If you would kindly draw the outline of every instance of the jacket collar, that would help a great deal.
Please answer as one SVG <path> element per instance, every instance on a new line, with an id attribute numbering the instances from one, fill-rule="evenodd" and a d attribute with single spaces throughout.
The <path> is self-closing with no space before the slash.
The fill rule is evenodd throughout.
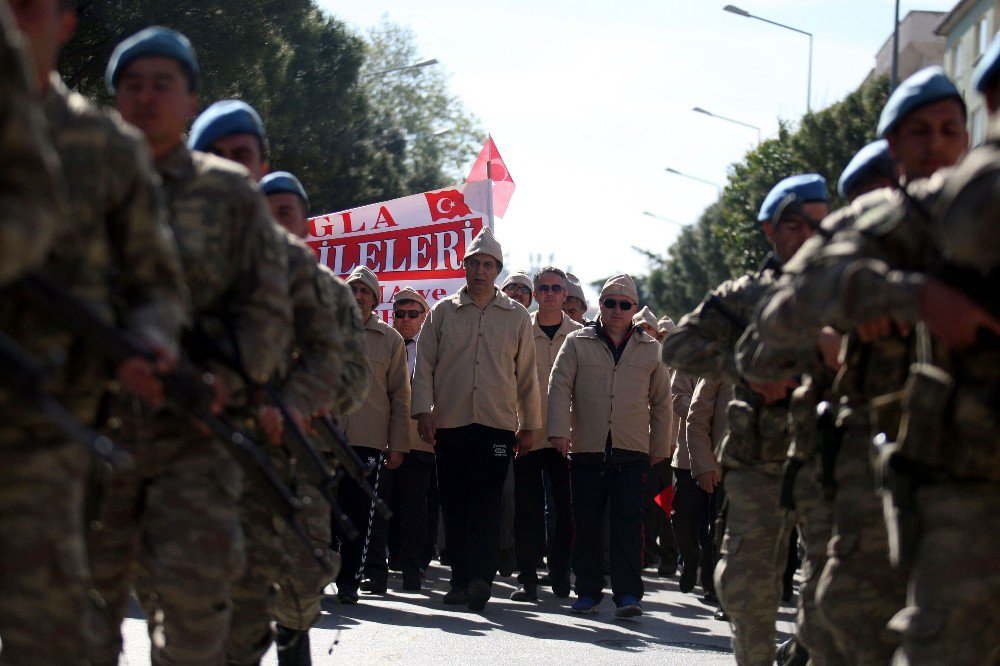
<path id="1" fill-rule="evenodd" d="M 191 151 L 186 146 L 182 140 L 177 146 L 161 159 L 156 161 L 156 169 L 165 181 L 179 181 L 184 180 L 192 176 L 195 172 L 195 168 Z"/>
<path id="2" fill-rule="evenodd" d="M 513 300 L 508 297 L 494 286 L 494 296 L 484 309 L 495 306 L 509 310 L 515 309 L 516 305 Z M 475 306 L 475 302 L 469 294 L 467 284 L 458 291 L 457 307 L 469 305 Z"/>
<path id="3" fill-rule="evenodd" d="M 558 330 L 557 328 L 556 336 L 560 335 L 564 336 L 577 329 L 572 325 L 573 321 L 564 313 L 562 313 L 562 317 Z M 537 311 L 530 314 L 534 336 L 537 337 L 541 336 L 548 337 L 542 330 L 538 320 Z"/>
<path id="4" fill-rule="evenodd" d="M 386 334 L 385 328 L 389 326 L 382 321 L 377 312 L 373 312 L 371 316 L 367 320 L 364 327 L 366 330 L 370 330 L 378 333 L 384 335 Z"/>

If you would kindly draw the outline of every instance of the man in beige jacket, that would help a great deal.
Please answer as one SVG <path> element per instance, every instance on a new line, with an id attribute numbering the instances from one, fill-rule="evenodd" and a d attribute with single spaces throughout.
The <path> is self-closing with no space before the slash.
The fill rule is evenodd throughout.
<path id="1" fill-rule="evenodd" d="M 467 246 L 464 258 L 467 283 L 460 291 L 439 301 L 432 309 L 421 330 L 413 388 L 412 416 L 418 420 L 418 432 L 423 441 L 434 444 L 448 555 L 452 567 L 451 589 L 443 601 L 452 605 L 467 604 L 474 612 L 483 610 L 489 598 L 499 556 L 499 521 L 501 492 L 515 447 L 519 455 L 531 450 L 534 430 L 541 426 L 540 402 L 530 318 L 525 309 L 500 292 L 493 284 L 502 268 L 502 247 L 487 227 Z"/>
<path id="2" fill-rule="evenodd" d="M 357 454 L 371 469 L 369 480 L 381 498 L 389 497 L 391 490 L 393 471 L 401 464 L 405 453 L 409 451 L 409 416 L 411 392 L 405 347 L 402 337 L 375 314 L 381 292 L 376 275 L 368 267 L 360 266 L 346 279 L 365 320 L 364 331 L 365 346 L 372 371 L 371 388 L 364 403 L 358 410 L 342 418 L 342 427 Z M 352 541 L 340 539 L 341 568 L 337 578 L 338 601 L 352 605 L 358 601 L 359 578 L 364 575 L 363 591 L 382 595 L 387 589 L 388 568 L 386 543 L 388 528 L 387 521 L 372 511 L 371 501 L 352 482 L 340 486 L 339 501 L 343 510 L 358 529 L 362 537 Z"/>
<path id="3" fill-rule="evenodd" d="M 598 321 L 568 335 L 559 353 L 550 377 L 547 417 L 547 435 L 554 448 L 570 455 L 575 533 L 573 561 L 578 599 L 571 608 L 578 613 L 595 612 L 603 595 L 604 581 L 600 541 L 605 506 L 610 504 L 610 565 L 613 596 L 617 608 L 616 616 L 629 617 L 641 614 L 642 581 L 641 576 L 643 478 L 650 465 L 661 462 L 669 452 L 672 414 L 667 369 L 659 361 L 660 346 L 652 337 L 631 325 L 638 298 L 634 281 L 624 274 L 608 279 L 601 292 Z"/>
<path id="4" fill-rule="evenodd" d="M 543 473 L 549 477 L 554 503 L 554 537 L 549 545 L 548 564 L 553 593 L 562 599 L 570 594 L 569 569 L 573 527 L 572 522 L 569 465 L 564 452 L 557 451 L 545 437 L 544 425 L 535 433 L 533 450 L 514 461 L 515 493 L 515 512 L 514 535 L 519 587 L 510 597 L 516 601 L 536 601 L 538 580 L 536 567 L 545 549 L 545 493 Z M 531 315 L 542 410 L 543 415 L 547 407 L 547 388 L 552 366 L 558 353 L 568 334 L 583 327 L 561 311 L 567 293 L 565 272 L 547 265 L 536 272 L 533 283 L 538 310 Z"/>

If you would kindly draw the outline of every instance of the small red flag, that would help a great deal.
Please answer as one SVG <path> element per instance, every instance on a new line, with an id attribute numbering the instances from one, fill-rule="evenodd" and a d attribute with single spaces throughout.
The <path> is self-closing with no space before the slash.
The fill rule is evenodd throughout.
<path id="1" fill-rule="evenodd" d="M 466 203 L 463 194 L 456 189 L 425 193 L 432 221 L 472 215 L 472 211 Z"/>
<path id="2" fill-rule="evenodd" d="M 494 184 L 494 214 L 499 217 L 503 217 L 515 188 L 515 184 L 491 136 L 489 136 L 476 160 L 465 182 L 482 181 L 487 180 L 487 163 L 489 166 L 489 178 Z"/>
<path id="3" fill-rule="evenodd" d="M 673 486 L 668 486 L 655 497 L 654 500 L 661 508 L 668 517 L 671 515 L 674 492 Z"/>

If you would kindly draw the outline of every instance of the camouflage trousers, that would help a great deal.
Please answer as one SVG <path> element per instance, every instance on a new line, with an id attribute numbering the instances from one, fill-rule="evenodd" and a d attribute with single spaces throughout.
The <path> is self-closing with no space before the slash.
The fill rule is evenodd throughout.
<path id="1" fill-rule="evenodd" d="M 25 664 L 40 665 L 85 663 L 89 644 L 96 640 L 95 614 L 87 593 L 89 576 L 84 545 L 83 509 L 85 480 L 91 458 L 84 448 L 57 435 L 4 427 L 0 432 L 0 642 L 0 664 Z"/>
<path id="2" fill-rule="evenodd" d="M 839 645 L 851 652 L 847 655 L 852 664 L 887 664 L 898 644 L 897 637 L 888 630 L 887 622 L 903 606 L 905 597 L 905 578 L 890 566 L 888 551 L 888 535 L 884 520 L 882 502 L 875 489 L 876 483 L 871 457 L 872 444 L 867 427 L 857 427 L 847 431 L 835 467 L 836 494 L 834 505 L 834 535 L 829 544 L 828 559 L 817 587 L 816 604 Z"/>
<path id="3" fill-rule="evenodd" d="M 997 557 L 1000 552 L 1000 484 L 967 482 L 962 484 L 943 483 L 924 487 L 917 491 L 916 502 L 921 524 L 921 533 L 915 563 L 910 576 L 907 607 L 893 618 L 890 628 L 902 632 L 902 644 L 895 654 L 893 665 L 956 664 L 998 664 L 1000 659 L 1000 570 L 997 566 Z"/>
<path id="4" fill-rule="evenodd" d="M 220 443 L 200 431 L 189 418 L 166 413 L 142 420 L 130 419 L 114 434 L 116 441 L 135 456 L 135 468 L 116 474 L 105 487 L 98 520 L 89 530 L 87 543 L 95 585 L 106 603 L 106 616 L 111 630 L 94 652 L 93 663 L 115 665 L 122 647 L 120 629 L 129 601 L 129 592 L 141 566 L 143 574 L 141 597 L 147 611 L 153 664 L 219 664 L 225 662 L 225 642 L 230 618 L 230 596 L 232 583 L 242 572 L 245 564 L 238 501 L 242 487 L 242 470 Z"/>
<path id="5" fill-rule="evenodd" d="M 785 510 L 779 507 L 780 476 L 753 469 L 734 469 L 726 472 L 724 482 L 728 505 L 725 530 L 715 574 L 715 585 L 722 607 L 728 615 L 733 633 L 733 649 L 736 662 L 741 666 L 770 666 L 775 660 L 776 619 L 781 600 L 783 572 L 786 564 L 788 541 L 788 521 Z"/>
<path id="6" fill-rule="evenodd" d="M 315 550 L 322 554 L 328 565 L 322 568 L 295 534 L 263 499 L 263 492 L 255 486 L 258 481 L 248 478 L 241 503 L 242 523 L 246 541 L 247 568 L 242 577 L 234 584 L 232 593 L 233 609 L 227 644 L 227 658 L 229 664 L 258 664 L 274 640 L 271 619 L 290 629 L 307 630 L 318 619 L 323 589 L 331 582 L 336 574 L 338 560 L 331 550 L 331 526 L 329 505 L 316 488 L 296 470 L 291 475 L 290 489 L 302 500 L 303 508 L 299 515 Z M 273 448 L 270 458 L 283 477 L 289 478 L 288 458 L 281 449 Z"/>
<path id="7" fill-rule="evenodd" d="M 816 607 L 816 589 L 827 560 L 827 550 L 833 529 L 833 514 L 832 505 L 822 497 L 818 477 L 818 461 L 814 459 L 806 462 L 796 477 L 795 486 L 796 522 L 806 555 L 802 563 L 803 583 L 799 591 L 795 641 L 807 649 L 812 666 L 845 665 L 849 663 L 845 652 L 838 646 L 830 629 Z"/>

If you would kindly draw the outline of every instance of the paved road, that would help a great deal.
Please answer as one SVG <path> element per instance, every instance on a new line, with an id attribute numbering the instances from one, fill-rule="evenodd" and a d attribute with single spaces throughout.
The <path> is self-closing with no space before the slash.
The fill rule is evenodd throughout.
<path id="1" fill-rule="evenodd" d="M 697 595 L 680 593 L 675 579 L 660 579 L 646 572 L 645 616 L 633 621 L 615 621 L 611 599 L 606 596 L 596 616 L 574 616 L 567 611 L 571 599 L 558 599 L 545 589 L 539 603 L 515 603 L 507 599 L 516 582 L 511 578 L 499 578 L 494 587 L 494 598 L 482 614 L 452 611 L 440 601 L 447 588 L 447 570 L 432 566 L 422 593 L 407 593 L 391 589 L 400 582 L 398 577 L 390 579 L 390 594 L 378 597 L 364 596 L 357 606 L 342 606 L 329 596 L 324 603 L 324 615 L 311 633 L 313 664 L 490 664 L 538 664 L 547 662 L 565 664 L 732 664 L 729 625 L 711 617 L 715 609 L 701 603 Z M 136 666 L 149 664 L 145 622 L 136 606 L 126 621 L 126 654 L 121 663 Z M 784 606 L 779 617 L 779 640 L 783 640 L 794 627 L 794 607 Z M 277 663 L 273 648 L 262 663 L 272 666 Z"/>

